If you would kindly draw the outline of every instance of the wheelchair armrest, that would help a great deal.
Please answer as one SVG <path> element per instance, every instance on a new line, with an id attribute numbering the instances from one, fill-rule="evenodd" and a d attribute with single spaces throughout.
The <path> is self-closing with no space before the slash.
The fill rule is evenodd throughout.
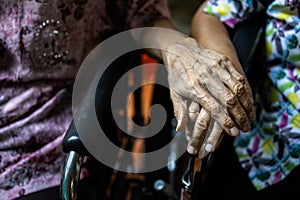
<path id="1" fill-rule="evenodd" d="M 82 156 L 90 156 L 89 152 L 87 150 L 84 146 L 80 139 L 74 123 L 74 121 L 72 121 L 67 131 L 62 143 L 63 149 L 64 152 L 67 153 L 74 151 L 81 155 Z"/>
<path id="2" fill-rule="evenodd" d="M 110 98 L 115 85 L 120 78 L 130 69 L 140 64 L 140 56 L 143 51 L 141 50 L 137 50 L 123 55 L 118 59 L 114 60 L 114 61 L 105 71 L 98 83 L 96 93 L 95 106 L 95 110 L 96 110 L 99 123 L 103 126 L 111 122 L 108 121 L 112 115 L 108 105 L 110 105 Z M 79 136 L 77 131 L 73 120 L 70 125 L 63 140 L 62 144 L 64 153 L 68 153 L 74 151 L 82 156 L 91 156 L 91 155 L 84 146 Z M 105 131 L 111 131 L 111 127 L 106 126 Z M 126 96 L 123 97 L 126 98 Z"/>

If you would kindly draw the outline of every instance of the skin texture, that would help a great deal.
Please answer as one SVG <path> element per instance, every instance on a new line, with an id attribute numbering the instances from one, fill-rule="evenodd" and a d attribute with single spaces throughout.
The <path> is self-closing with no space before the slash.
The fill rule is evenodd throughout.
<path id="1" fill-rule="evenodd" d="M 195 14 L 192 20 L 191 26 L 190 35 L 198 41 L 205 49 L 209 49 L 218 53 L 222 60 L 226 60 L 225 63 L 231 63 L 227 65 L 229 73 L 234 74 L 235 70 L 241 74 L 244 78 L 243 82 L 244 90 L 243 89 L 244 94 L 240 93 L 240 94 L 235 93 L 239 99 L 242 106 L 246 111 L 249 122 L 253 121 L 255 116 L 255 111 L 253 107 L 253 99 L 251 89 L 240 64 L 233 44 L 232 43 L 227 31 L 223 24 L 214 16 L 207 14 L 203 12 L 203 8 L 205 7 L 207 2 L 204 2 L 198 9 Z M 206 143 L 212 145 L 211 150 L 215 150 L 221 141 L 223 134 L 219 132 L 221 131 L 220 125 L 215 125 Z M 238 124 L 240 129 L 244 131 L 248 131 L 251 128 L 249 123 L 242 124 Z M 237 111 L 233 116 L 242 116 L 241 112 Z M 193 137 L 198 137 L 197 134 Z"/>
<path id="2" fill-rule="evenodd" d="M 251 122 L 255 116 L 255 112 L 253 106 L 253 99 L 250 87 L 247 81 L 240 65 L 236 57 L 236 53 L 232 44 L 226 47 L 230 42 L 229 37 L 224 36 L 224 29 L 217 27 L 210 32 L 208 28 L 203 29 L 209 22 L 205 22 L 200 26 L 199 21 L 203 14 L 200 7 L 194 19 L 191 34 L 195 39 L 188 37 L 173 36 L 164 37 L 160 43 L 161 47 L 166 47 L 167 51 L 157 52 L 152 52 L 162 59 L 167 67 L 171 98 L 174 106 L 174 113 L 178 121 L 177 130 L 181 131 L 185 130 L 186 137 L 189 142 L 187 149 L 189 153 L 194 154 L 200 151 L 199 155 L 205 155 L 205 151 L 207 152 L 214 151 L 220 142 L 223 135 L 223 130 L 228 134 L 232 136 L 237 136 L 240 129 L 244 131 L 249 131 Z M 175 28 L 166 20 L 159 20 L 154 23 L 154 26 L 173 29 Z M 207 38 L 202 35 L 203 31 L 205 36 L 211 34 L 213 38 Z M 159 35 L 152 35 L 152 37 L 159 37 Z M 222 37 L 218 40 L 219 35 Z M 217 39 L 214 41 L 215 36 Z"/>

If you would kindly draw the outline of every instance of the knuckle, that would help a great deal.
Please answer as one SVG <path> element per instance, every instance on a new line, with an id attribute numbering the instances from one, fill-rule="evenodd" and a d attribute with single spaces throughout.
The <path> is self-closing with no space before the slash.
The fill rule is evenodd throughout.
<path id="1" fill-rule="evenodd" d="M 218 137 L 216 136 L 212 136 L 208 137 L 208 138 L 206 142 L 207 143 L 208 143 L 214 146 L 217 142 L 218 141 Z"/>
<path id="2" fill-rule="evenodd" d="M 222 131 L 223 130 L 219 131 L 216 131 L 210 134 L 210 135 L 207 140 L 207 142 L 214 143 L 214 144 L 218 142 L 220 137 L 221 137 Z"/>
<path id="3" fill-rule="evenodd" d="M 193 137 L 192 140 L 193 145 L 194 144 L 198 144 L 200 141 L 200 137 Z"/>
<path id="4" fill-rule="evenodd" d="M 251 101 L 247 101 L 244 106 L 245 106 L 246 110 L 247 110 L 251 111 L 253 107 L 252 104 L 252 102 Z"/>
<path id="5" fill-rule="evenodd" d="M 195 146 L 199 146 L 202 142 L 201 138 L 199 137 L 193 137 L 191 141 L 191 143 Z"/>
<path id="6" fill-rule="evenodd" d="M 199 85 L 198 82 L 199 81 L 193 80 L 190 82 L 190 85 L 194 88 L 195 88 Z"/>
<path id="7" fill-rule="evenodd" d="M 222 108 L 219 106 L 214 107 L 210 106 L 209 107 L 209 111 L 215 119 L 217 117 L 221 115 L 219 114 L 223 114 Z"/>
<path id="8" fill-rule="evenodd" d="M 226 107 L 231 107 L 235 105 L 237 101 L 236 97 L 234 95 L 230 94 L 226 95 L 225 96 L 225 103 Z"/>
<path id="9" fill-rule="evenodd" d="M 228 57 L 224 55 L 220 55 L 220 59 L 223 61 L 228 61 L 230 59 Z"/>
<path id="10" fill-rule="evenodd" d="M 222 122 L 222 124 L 221 125 L 227 128 L 232 128 L 230 127 L 234 126 L 234 124 L 230 117 L 228 115 L 224 115 L 221 120 Z"/>
<path id="11" fill-rule="evenodd" d="M 216 67 L 219 65 L 219 60 L 211 60 L 211 66 Z"/>
<path id="12" fill-rule="evenodd" d="M 237 81 L 238 81 L 243 84 L 247 83 L 246 82 L 246 80 L 242 74 L 238 73 L 237 75 L 236 73 L 236 77 Z"/>
<path id="13" fill-rule="evenodd" d="M 238 79 L 242 84 L 245 84 L 246 80 L 245 77 L 241 74 L 239 74 Z"/>
<path id="14" fill-rule="evenodd" d="M 235 85 L 234 90 L 237 96 L 239 97 L 243 94 L 245 93 L 245 88 L 243 84 L 241 83 L 239 83 Z"/>
<path id="15" fill-rule="evenodd" d="M 208 124 L 209 124 L 207 120 L 206 119 L 200 118 L 197 123 L 198 128 L 204 129 L 208 128 Z"/>
<path id="16" fill-rule="evenodd" d="M 238 119 L 240 122 L 244 122 L 248 120 L 246 113 L 242 112 L 241 111 L 238 115 Z"/>
<path id="17" fill-rule="evenodd" d="M 251 97 L 249 97 L 245 95 L 243 95 L 242 97 L 241 95 L 240 101 L 243 106 L 245 109 L 245 110 L 249 111 L 253 110 L 253 98 Z"/>

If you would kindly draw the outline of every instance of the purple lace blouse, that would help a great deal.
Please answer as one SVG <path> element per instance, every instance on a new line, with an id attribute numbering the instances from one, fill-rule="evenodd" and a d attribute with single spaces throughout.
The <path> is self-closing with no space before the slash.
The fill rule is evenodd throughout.
<path id="1" fill-rule="evenodd" d="M 66 94 L 66 89 L 72 86 L 77 71 L 82 61 L 92 48 L 108 37 L 115 33 L 125 30 L 146 25 L 154 19 L 161 17 L 169 17 L 167 3 L 163 0 L 22 0 L 0 0 L 0 195 L 1 199 L 11 199 L 60 184 L 61 170 L 65 157 L 61 147 L 62 138 L 72 119 L 71 100 Z"/>

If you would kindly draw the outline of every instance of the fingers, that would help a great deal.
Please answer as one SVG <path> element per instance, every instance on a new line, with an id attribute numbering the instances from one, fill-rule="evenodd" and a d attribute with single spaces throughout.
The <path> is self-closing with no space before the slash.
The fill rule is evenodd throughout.
<path id="1" fill-rule="evenodd" d="M 239 72 L 233 64 L 229 58 L 223 55 L 219 55 L 215 52 L 208 50 L 206 50 L 207 54 L 214 57 L 216 56 L 219 57 L 214 59 L 219 60 L 219 62 L 220 70 L 217 70 L 218 75 L 222 80 L 227 87 L 238 97 L 240 103 L 247 114 L 248 117 L 250 121 L 253 121 L 255 117 L 255 110 L 253 106 L 253 98 L 250 85 L 244 75 Z"/>
<path id="2" fill-rule="evenodd" d="M 193 64 L 191 63 L 185 62 L 185 59 L 181 59 L 178 63 L 178 67 L 179 66 L 187 68 L 186 73 L 190 86 L 198 93 L 195 94 L 196 98 L 201 99 L 200 94 L 204 92 L 203 90 L 206 90 L 206 93 L 219 101 L 224 108 L 222 110 L 227 110 L 230 116 L 237 126 L 242 130 L 246 132 L 250 130 L 250 125 L 252 118 L 249 119 L 248 114 L 252 112 L 253 110 L 251 106 L 253 102 L 252 101 L 252 93 L 246 90 L 245 81 L 242 75 L 237 72 L 234 73 L 234 76 L 229 73 L 226 67 L 222 66 L 229 60 L 224 56 L 219 56 L 215 53 L 208 56 L 209 50 L 205 57 L 195 57 L 198 55 L 194 55 L 195 51 L 193 51 L 190 54 L 186 52 L 181 55 L 189 60 L 197 60 L 192 66 L 186 66 Z M 205 108 L 210 112 L 213 111 L 209 109 L 200 101 L 201 106 Z M 234 124 L 230 127 L 226 127 L 223 121 L 221 124 L 227 128 L 233 128 Z M 251 105 L 247 107 L 247 113 L 244 107 L 245 105 Z M 233 64 L 229 67 L 234 69 Z M 216 118 L 216 120 L 220 122 L 220 119 Z M 243 99 L 239 99 L 240 96 Z M 241 106 L 241 101 L 243 103 Z M 190 90 L 191 93 L 193 90 Z"/>
<path id="3" fill-rule="evenodd" d="M 213 118 L 221 124 L 223 129 L 230 135 L 233 136 L 237 136 L 239 133 L 239 131 L 231 117 L 225 107 L 223 106 L 213 97 L 204 89 L 200 87 L 195 87 L 196 93 L 194 99 L 204 108 L 209 112 L 212 117 Z"/>
<path id="4" fill-rule="evenodd" d="M 168 79 L 170 83 L 170 87 L 172 91 L 180 96 L 182 96 L 198 103 L 208 111 L 214 119 L 218 121 L 229 135 L 235 136 L 239 134 L 238 128 L 226 109 L 212 94 L 217 94 L 216 96 L 223 101 L 224 92 L 228 93 L 229 97 L 230 90 L 225 87 L 223 83 L 211 76 L 208 72 L 202 71 L 201 73 L 197 73 L 192 70 L 187 70 L 183 73 L 171 72 L 174 70 L 170 70 L 168 74 Z M 184 63 L 185 59 L 178 59 L 174 68 L 175 72 L 179 68 L 191 69 L 191 66 L 185 66 L 189 64 L 185 62 Z M 204 87 L 207 85 L 213 93 L 209 92 L 208 88 Z M 199 84 L 199 80 L 201 80 L 201 84 Z M 240 106 L 239 109 L 243 109 Z M 247 120 L 246 116 L 244 120 Z M 199 65 L 196 67 L 200 68 Z"/>
<path id="5" fill-rule="evenodd" d="M 177 131 L 183 131 L 184 127 L 186 127 L 187 123 L 187 118 L 188 114 L 187 107 L 187 102 L 181 98 L 182 97 L 176 94 L 176 93 L 171 90 L 170 92 L 170 96 L 173 103 L 174 110 L 174 114 L 177 120 L 176 132 Z"/>
<path id="6" fill-rule="evenodd" d="M 211 131 L 205 143 L 205 148 L 204 146 L 205 151 L 210 152 L 211 152 L 215 151 L 220 144 L 223 137 L 224 136 L 222 128 L 215 120 L 212 124 L 213 124 L 212 130 Z"/>
<path id="7" fill-rule="evenodd" d="M 250 85 L 249 84 L 244 75 L 239 72 L 233 64 L 228 57 L 219 54 L 213 51 L 205 49 L 202 53 L 208 59 L 201 60 L 198 62 L 207 65 L 210 61 L 212 68 L 217 70 L 213 70 L 218 76 L 222 81 L 231 91 L 238 99 L 242 107 L 245 111 L 249 120 L 249 121 L 253 121 L 255 117 L 255 110 L 253 106 L 253 99 Z M 245 131 L 247 129 L 242 129 Z"/>
<path id="8" fill-rule="evenodd" d="M 239 85 L 238 84 L 229 86 L 232 91 L 238 96 L 240 101 L 248 116 L 250 121 L 253 121 L 255 117 L 255 110 L 253 106 L 253 98 L 251 88 L 247 80 L 245 79 L 237 78 L 236 81 L 239 81 L 240 84 L 243 80 L 244 82 L 243 88 Z M 239 77 L 239 75 L 236 75 L 234 74 L 238 74 L 237 69 L 236 71 L 231 61 L 228 59 L 226 63 L 227 69 L 231 75 L 232 74 L 235 75 L 235 77 Z"/>
<path id="9" fill-rule="evenodd" d="M 219 77 L 215 75 L 206 72 L 206 76 L 199 80 L 200 84 L 205 84 L 203 83 L 207 84 L 205 85 L 208 91 L 213 91 L 213 94 L 215 98 L 219 100 L 219 101 L 222 105 L 226 109 L 233 119 L 238 127 L 244 131 L 249 131 L 250 127 L 250 122 L 248 118 L 247 114 L 244 109 L 241 105 L 237 97 L 220 81 L 218 81 Z M 203 66 L 198 66 L 196 67 L 200 68 Z M 211 109 L 207 111 L 211 112 Z"/>
<path id="10" fill-rule="evenodd" d="M 209 114 L 206 110 L 202 108 L 194 124 L 194 129 L 193 131 L 191 140 L 188 145 L 187 150 L 190 154 L 196 154 L 200 148 L 203 142 L 209 127 L 210 121 L 211 119 Z"/>
<path id="11" fill-rule="evenodd" d="M 235 136 L 239 134 L 238 128 L 247 131 L 250 129 L 250 122 L 254 117 L 252 105 L 252 96 L 250 88 L 245 80 L 243 75 L 239 73 L 226 57 L 211 51 L 206 50 L 200 47 L 196 41 L 192 39 L 186 39 L 179 42 L 168 49 L 171 53 L 165 53 L 164 60 L 171 66 L 167 68 L 168 70 L 168 75 L 170 83 L 170 89 L 179 96 L 189 99 L 198 103 L 210 113 L 212 118 L 216 120 L 228 134 Z M 186 120 L 183 115 L 179 116 L 181 111 L 185 106 L 179 103 L 177 108 L 174 109 L 178 122 L 178 130 L 182 130 Z M 187 135 L 191 135 L 191 128 L 188 126 Z"/>
<path id="12" fill-rule="evenodd" d="M 213 120 L 210 125 L 210 129 L 206 136 L 205 140 L 202 145 L 199 151 L 198 156 L 199 158 L 203 158 L 204 157 L 209 153 L 215 151 L 219 146 L 220 145 L 225 133 L 224 132 L 221 127 L 217 122 Z"/>
<path id="13" fill-rule="evenodd" d="M 191 102 L 189 106 L 188 107 L 188 120 L 185 133 L 186 135 L 187 140 L 189 143 L 192 139 L 192 134 L 196 120 L 200 112 L 200 107 L 198 103 L 196 102 Z"/>
<path id="14" fill-rule="evenodd" d="M 250 130 L 250 124 L 254 117 L 253 101 L 251 91 L 246 83 L 244 79 L 240 78 L 244 83 L 233 77 L 227 70 L 223 62 L 219 63 L 206 60 L 200 60 L 204 64 L 197 63 L 195 67 L 199 74 L 205 74 L 205 76 L 201 76 L 201 79 L 199 79 L 200 84 L 204 84 L 209 92 L 213 94 L 216 99 L 224 106 L 231 116 L 235 122 L 238 127 L 245 132 Z M 212 63 L 212 70 L 205 70 L 203 66 L 207 65 L 207 61 Z M 234 68 L 233 66 L 230 68 Z"/>
<path id="15" fill-rule="evenodd" d="M 191 140 L 190 140 L 188 145 L 187 150 L 190 154 L 195 154 L 199 151 L 198 156 L 201 158 L 208 154 L 210 152 L 212 152 L 216 150 L 220 144 L 224 134 L 222 127 L 215 121 L 211 121 L 210 115 L 206 110 L 202 108 L 194 124 L 194 129 L 193 131 Z"/>

